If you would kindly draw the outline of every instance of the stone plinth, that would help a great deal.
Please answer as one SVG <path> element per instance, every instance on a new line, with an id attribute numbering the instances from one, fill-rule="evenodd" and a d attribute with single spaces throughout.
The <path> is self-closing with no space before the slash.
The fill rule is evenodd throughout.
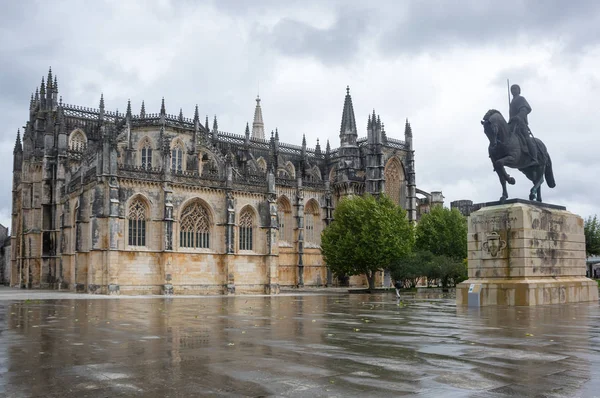
<path id="1" fill-rule="evenodd" d="M 468 226 L 468 279 L 457 286 L 457 305 L 468 305 L 468 291 L 471 284 L 481 284 L 480 305 L 498 305 L 525 306 L 592 301 L 598 301 L 598 287 L 595 281 L 586 278 L 586 261 L 583 219 L 561 207 L 520 200 L 513 200 L 503 204 L 486 203 L 469 217 Z"/>

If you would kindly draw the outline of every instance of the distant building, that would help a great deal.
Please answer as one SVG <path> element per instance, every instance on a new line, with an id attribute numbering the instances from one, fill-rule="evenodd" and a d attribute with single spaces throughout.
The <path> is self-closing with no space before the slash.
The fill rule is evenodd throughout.
<path id="1" fill-rule="evenodd" d="M 469 200 L 457 200 L 450 203 L 451 209 L 455 209 L 456 208 L 461 214 L 465 216 L 469 216 L 473 211 L 475 211 L 473 203 L 473 201 Z"/>
<path id="2" fill-rule="evenodd" d="M 417 213 L 417 220 L 419 220 L 423 214 L 429 213 L 433 207 L 439 206 L 443 207 L 444 201 L 444 197 L 441 191 L 433 191 L 429 193 L 419 189 L 416 190 L 417 195 L 421 195 L 423 197 L 417 197 L 418 210 Z"/>

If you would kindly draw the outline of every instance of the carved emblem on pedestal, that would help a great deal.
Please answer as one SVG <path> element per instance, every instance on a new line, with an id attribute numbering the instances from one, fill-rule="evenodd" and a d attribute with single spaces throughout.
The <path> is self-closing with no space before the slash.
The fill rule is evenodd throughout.
<path id="1" fill-rule="evenodd" d="M 487 234 L 487 238 L 485 242 L 484 242 L 482 246 L 483 250 L 487 251 L 492 257 L 496 257 L 500 251 L 506 247 L 506 241 L 502 240 L 497 232 L 492 232 Z"/>

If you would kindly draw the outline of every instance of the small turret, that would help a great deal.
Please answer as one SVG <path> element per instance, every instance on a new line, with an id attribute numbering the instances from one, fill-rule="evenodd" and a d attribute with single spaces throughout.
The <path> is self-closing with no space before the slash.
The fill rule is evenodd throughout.
<path id="1" fill-rule="evenodd" d="M 160 115 L 162 116 L 166 115 L 165 101 L 163 96 L 162 98 L 161 104 Z"/>
<path id="2" fill-rule="evenodd" d="M 101 93 L 101 96 L 99 104 L 99 121 L 102 123 L 104 121 L 105 109 L 105 105 L 103 95 L 103 93 Z"/>
<path id="3" fill-rule="evenodd" d="M 315 149 L 315 153 L 318 158 L 320 158 L 322 154 L 320 145 L 319 140 L 319 138 L 317 138 Z"/>
<path id="4" fill-rule="evenodd" d="M 13 152 L 14 156 L 13 157 L 13 171 L 18 173 L 22 170 L 23 150 L 20 137 L 20 130 L 18 130 L 15 144 Z"/>
<path id="5" fill-rule="evenodd" d="M 245 130 L 245 146 L 248 147 L 249 147 L 250 141 L 250 134 L 249 125 L 247 122 Z"/>
<path id="6" fill-rule="evenodd" d="M 343 110 L 342 119 L 340 130 L 340 136 L 341 146 L 356 146 L 357 132 L 354 112 L 352 103 L 352 99 L 349 92 L 350 91 L 349 86 L 347 86 L 346 93 Z"/>
<path id="7" fill-rule="evenodd" d="M 218 126 L 217 117 L 215 114 L 213 122 L 213 127 L 212 131 L 213 139 L 215 142 L 218 140 Z"/>
<path id="8" fill-rule="evenodd" d="M 260 105 L 261 98 L 258 95 L 256 99 L 256 104 L 252 132 L 252 137 L 255 138 L 264 139 L 264 125 L 261 106 Z"/>
<path id="9" fill-rule="evenodd" d="M 178 117 L 178 121 L 182 123 L 183 121 L 183 115 L 182 108 L 180 108 L 180 111 Z"/>
<path id="10" fill-rule="evenodd" d="M 17 130 L 17 135 L 15 144 L 14 148 L 13 153 L 17 153 L 22 152 L 22 147 L 20 135 L 20 129 Z"/>
<path id="11" fill-rule="evenodd" d="M 413 142 L 412 141 L 413 135 L 411 126 L 408 120 L 409 119 L 406 119 L 405 126 L 405 133 L 404 131 L 405 137 L 405 142 L 409 149 L 412 149 Z"/>
<path id="12" fill-rule="evenodd" d="M 129 120 L 133 119 L 132 118 L 131 102 L 129 98 L 128 100 L 126 112 L 126 118 Z"/>
<path id="13" fill-rule="evenodd" d="M 142 101 L 140 113 L 140 118 L 145 118 L 146 116 L 145 104 L 144 101 Z"/>
<path id="14" fill-rule="evenodd" d="M 194 122 L 199 124 L 199 111 L 198 106 L 196 103 L 194 117 Z"/>
<path id="15" fill-rule="evenodd" d="M 306 141 L 305 134 L 303 134 L 302 145 L 302 158 L 304 159 L 306 156 L 306 152 L 307 146 Z"/>

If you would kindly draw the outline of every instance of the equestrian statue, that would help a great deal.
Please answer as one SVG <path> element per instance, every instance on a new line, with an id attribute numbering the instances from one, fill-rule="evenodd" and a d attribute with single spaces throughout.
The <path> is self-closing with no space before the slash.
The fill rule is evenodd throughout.
<path id="1" fill-rule="evenodd" d="M 510 119 L 508 124 L 500 112 L 494 109 L 488 111 L 481 122 L 484 127 L 484 131 L 490 142 L 488 150 L 494 169 L 498 176 L 502 187 L 502 195 L 499 202 L 504 202 L 508 197 L 506 183 L 515 185 L 515 179 L 506 172 L 505 167 L 519 169 L 527 178 L 533 182 L 533 186 L 530 191 L 529 200 L 542 201 L 541 186 L 545 178 L 548 186 L 554 189 L 555 183 L 551 160 L 545 145 L 541 140 L 533 137 L 528 124 L 527 116 L 532 110 L 526 99 L 521 94 L 519 85 L 513 85 L 509 88 L 514 98 L 510 101 L 509 112 Z"/>

